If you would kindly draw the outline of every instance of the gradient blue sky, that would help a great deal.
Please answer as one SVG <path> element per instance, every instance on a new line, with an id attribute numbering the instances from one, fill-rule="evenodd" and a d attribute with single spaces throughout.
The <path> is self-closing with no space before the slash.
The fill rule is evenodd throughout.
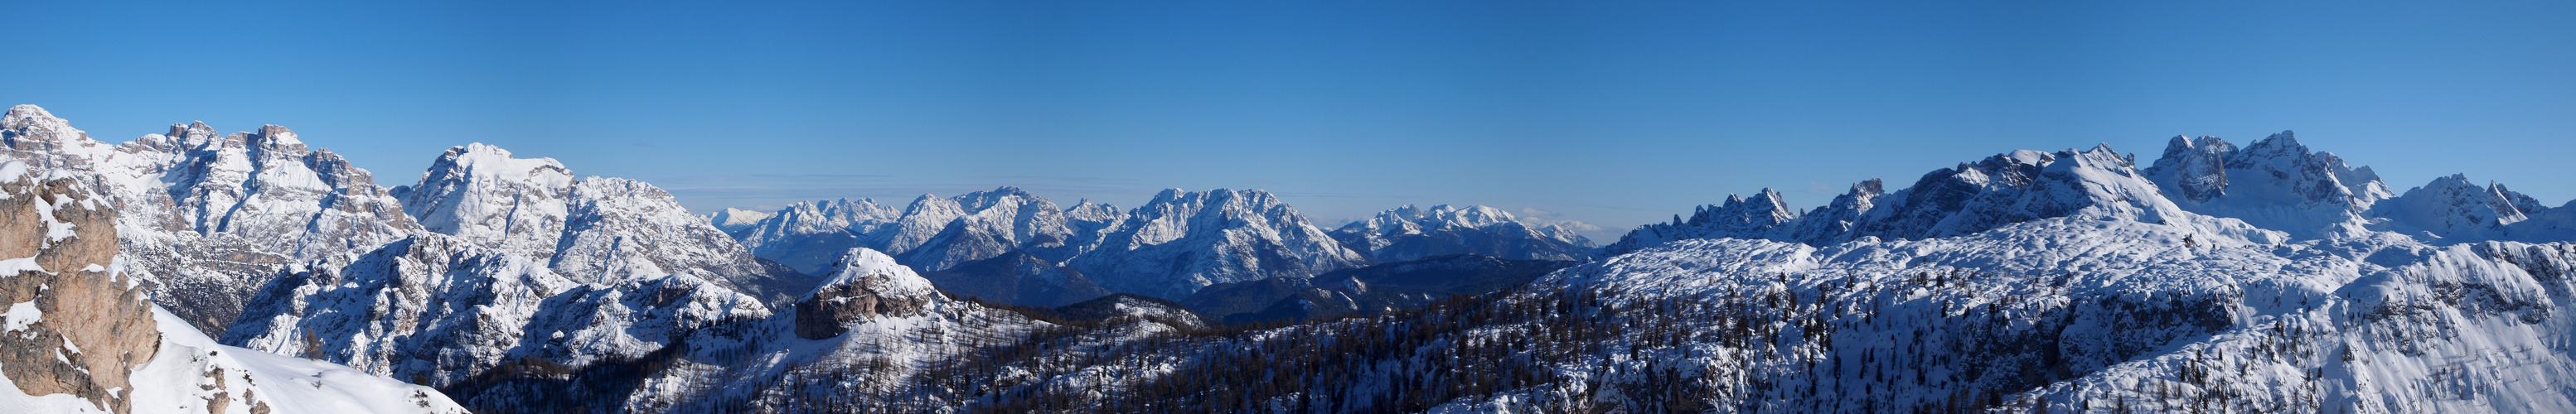
<path id="1" fill-rule="evenodd" d="M 2216 135 L 2241 143 L 2290 128 L 2311 146 L 2375 168 L 2401 191 L 2453 172 L 2500 182 L 2556 205 L 2576 193 L 2576 2 L 2483 3 L 2007 2 L 1848 3 L 1844 2 L 939 2 L 774 5 L 577 3 L 305 4 L 26 2 L 6 12 L 7 103 L 37 103 L 112 143 L 198 119 L 230 132 L 278 123 L 375 171 L 383 184 L 408 184 L 442 148 L 477 141 L 563 161 L 580 174 L 640 178 L 670 189 L 693 209 L 778 205 L 807 198 L 870 197 L 896 202 L 1015 184 L 1068 205 L 1082 197 L 1130 207 L 1164 187 L 1269 189 L 1327 225 L 1405 203 L 1449 203 L 1537 209 L 1619 230 L 1765 187 L 1779 188 L 1801 207 L 1821 204 L 1852 182 L 1881 176 L 1900 186 L 1928 171 L 2012 149 L 2062 149 L 2104 143 L 2151 160 L 2173 134 Z"/>

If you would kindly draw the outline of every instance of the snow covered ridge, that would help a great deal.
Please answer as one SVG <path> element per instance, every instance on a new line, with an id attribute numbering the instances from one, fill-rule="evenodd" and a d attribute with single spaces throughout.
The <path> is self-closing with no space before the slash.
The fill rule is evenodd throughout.
<path id="1" fill-rule="evenodd" d="M 2368 167 L 2354 168 L 2329 152 L 2312 152 L 2285 131 L 2240 149 L 2217 137 L 2173 138 L 2162 158 L 2145 170 L 2105 145 L 2090 150 L 2053 152 L 2017 151 L 1928 173 L 1908 188 L 1887 193 L 1878 179 L 1860 183 L 1828 205 L 1810 210 L 1794 210 L 1781 203 L 1777 193 L 1767 188 L 1753 197 L 1732 197 L 1723 204 L 1702 207 L 1687 220 L 1643 226 L 1603 249 L 1607 255 L 1630 252 L 1677 240 L 1705 238 L 1743 238 L 1774 240 L 1821 246 L 1864 238 L 1913 239 L 1966 235 L 2007 224 L 2053 217 L 2105 218 L 2160 223 L 2170 220 L 2196 221 L 2192 225 L 2263 241 L 2368 237 L 2374 231 L 2396 232 L 2433 244 L 2499 240 L 2544 242 L 2576 240 L 2576 208 L 2550 208 L 2498 184 L 2476 186 L 2461 176 L 2446 177 L 2396 196 Z"/>
<path id="2" fill-rule="evenodd" d="M 82 185 L 118 210 L 118 239 L 136 265 L 132 272 L 151 288 L 154 299 L 202 329 L 218 329 L 232 320 L 244 299 L 291 263 L 391 241 L 420 229 L 367 173 L 326 150 L 309 150 L 292 131 L 274 125 L 224 136 L 202 123 L 172 124 L 165 134 L 150 134 L 119 145 L 103 144 L 34 105 L 18 105 L 0 119 L 0 160 L 15 160 L 80 178 Z"/>
<path id="3" fill-rule="evenodd" d="M 994 349 L 1045 332 L 1062 336 L 1069 331 L 1019 314 L 940 296 L 923 278 L 885 254 L 862 248 L 847 250 L 827 278 L 831 281 L 783 310 L 764 318 L 729 321 L 694 331 L 661 351 L 566 371 L 547 371 L 547 365 L 516 363 L 504 368 L 532 374 L 483 376 L 448 388 L 477 409 L 519 412 L 609 411 L 614 412 L 848 412 L 890 407 L 896 399 L 946 408 L 971 403 L 975 398 L 931 391 L 937 381 L 956 387 L 967 381 L 986 381 L 992 378 L 954 375 L 965 359 L 984 352 L 1033 352 Z M 1172 330 L 1155 322 L 1138 322 L 1123 329 Z"/>
<path id="4" fill-rule="evenodd" d="M 730 321 L 768 317 L 766 302 L 784 303 L 820 280 L 765 264 L 702 218 L 691 216 L 664 191 L 630 179 L 577 178 L 552 159 L 519 159 L 500 149 L 476 144 L 449 149 L 418 184 L 385 190 L 329 151 L 308 151 L 292 133 L 275 126 L 221 137 L 202 124 L 183 125 L 115 147 L 98 142 L 37 107 L 19 106 L 0 124 L 0 158 L 46 168 L 104 196 L 97 201 L 118 211 L 116 229 L 124 254 L 120 267 L 191 324 L 227 334 L 228 343 L 352 364 L 359 371 L 430 384 L 461 382 L 506 358 L 573 366 L 598 365 L 660 351 L 682 334 Z"/>
<path id="5" fill-rule="evenodd" d="M 1681 340 L 1650 331 L 1613 340 L 1602 365 L 1566 364 L 1560 371 L 1604 371 L 1612 383 L 1652 381 L 1666 369 L 1683 373 L 1684 393 L 1716 407 L 1803 411 L 1880 411 L 1974 407 L 2012 412 L 2133 411 L 2565 412 L 2576 407 L 2564 391 L 2576 388 L 2576 377 L 2566 374 L 2576 358 L 2548 344 L 2569 340 L 2570 316 L 2556 308 L 2576 302 L 2576 245 L 2483 242 L 2433 246 L 2394 234 L 2289 244 L 2253 243 L 2152 223 L 2058 218 L 2019 223 L 1964 237 L 1843 243 L 1820 247 L 1763 240 L 1687 240 L 1563 271 L 1537 283 L 1599 293 L 1608 307 L 1640 305 L 1672 312 Z M 1608 400 L 1633 401 L 1666 397 L 1630 394 Z"/>
<path id="6" fill-rule="evenodd" d="M 770 313 L 760 302 L 686 273 L 623 280 L 612 284 L 578 283 L 523 257 L 467 243 L 454 237 L 430 234 L 386 245 L 340 266 L 319 266 L 282 277 L 267 286 L 222 339 L 227 344 L 341 362 L 369 372 L 442 387 L 512 360 L 536 358 L 576 367 L 605 359 L 636 357 L 660 349 L 681 334 L 728 320 L 766 318 Z"/>
<path id="7" fill-rule="evenodd" d="M 788 300 L 815 281 L 811 278 L 762 266 L 750 251 L 701 217 L 690 215 L 669 193 L 645 183 L 621 178 L 590 177 L 575 179 L 571 171 L 551 158 L 521 159 L 498 147 L 473 144 L 451 148 L 435 160 L 419 183 L 389 190 L 427 232 L 455 236 L 465 241 L 544 263 L 552 271 L 576 282 L 608 284 L 684 272 L 701 272 L 702 279 L 772 302 Z"/>
<path id="8" fill-rule="evenodd" d="M 11 302 L 3 315 L 7 332 L 0 335 L 0 406 L 12 412 L 230 413 L 466 413 L 440 392 L 331 364 L 219 345 L 174 315 L 147 301 L 132 275 L 132 262 L 118 251 L 116 211 L 89 193 L 75 172 L 8 159 L 0 162 L 0 241 L 0 264 L 0 301 Z M 11 111 L 10 122 L 41 114 L 41 110 L 24 107 Z"/>
<path id="9" fill-rule="evenodd" d="M 1038 387 L 979 407 L 1053 407 L 1115 411 L 1153 407 L 1192 411 L 1291 412 L 1702 412 L 2385 412 L 2548 413 L 2575 410 L 2576 359 L 2554 345 L 2571 339 L 2565 306 L 2576 301 L 2576 245 L 2482 242 L 2432 246 L 2393 233 L 2328 242 L 2255 243 L 2161 223 L 2060 217 L 2012 224 L 1964 236 L 1908 240 L 1864 240 L 1821 246 L 1752 239 L 1684 240 L 1564 270 L 1502 295 L 1365 318 L 1229 334 L 1154 337 L 1101 344 L 1121 353 L 1050 376 L 962 390 L 1012 390 L 1015 384 L 1108 380 L 1093 388 Z M 1054 360 L 1032 357 L 977 363 L 999 365 L 993 374 L 1048 367 Z M 938 402 L 897 400 L 883 406 L 940 407 Z M 1081 350 L 1083 341 L 1048 345 Z"/>
<path id="10" fill-rule="evenodd" d="M 757 254 L 809 273 L 828 273 L 830 263 L 850 248 L 863 247 L 888 253 L 926 271 L 944 269 L 964 262 L 993 257 L 1012 250 L 1026 251 L 1058 263 L 1085 246 L 1073 246 L 1074 240 L 1098 238 L 1096 234 L 1076 235 L 1075 228 L 1102 228 L 1102 224 L 1083 224 L 1049 201 L 1010 187 L 947 198 L 923 195 L 900 209 L 876 204 L 873 200 L 835 200 L 791 205 L 742 232 L 742 242 Z"/>
<path id="11" fill-rule="evenodd" d="M 1354 222 L 1332 232 L 1333 236 L 1346 247 L 1365 253 L 1378 262 L 1396 262 L 1450 254 L 1475 253 L 1515 260 L 1576 260 L 1589 257 L 1593 247 L 1591 241 L 1562 226 L 1526 221 L 1500 209 L 1486 206 L 1461 207 L 1440 205 L 1424 208 L 1408 205 L 1382 212 L 1368 220 Z"/>
<path id="12" fill-rule="evenodd" d="M 748 210 L 733 208 L 724 208 L 707 215 L 706 219 L 720 229 L 739 239 L 746 232 L 775 213 L 763 211 Z"/>
<path id="13" fill-rule="evenodd" d="M 202 123 L 174 124 L 166 134 L 152 134 L 118 145 L 103 144 L 34 105 L 20 105 L 0 122 L 0 160 L 16 160 L 72 174 L 119 211 L 119 238 L 154 299 L 204 331 L 221 332 L 263 285 L 312 261 L 346 262 L 347 257 L 420 234 L 441 234 L 526 257 L 576 282 L 607 284 L 688 272 L 713 283 L 772 302 L 786 302 L 818 280 L 767 265 L 703 218 L 692 216 L 664 191 L 636 181 L 612 178 L 579 178 L 554 159 L 518 159 L 505 150 L 476 143 L 452 148 L 436 159 L 419 183 L 395 188 L 377 187 L 368 172 L 325 150 L 311 150 L 292 131 L 274 125 L 225 136 Z"/>
<path id="14" fill-rule="evenodd" d="M 1010 186 L 948 198 L 921 196 L 900 211 L 869 200 L 835 200 L 794 204 L 735 234 L 758 255 L 810 272 L 826 272 L 829 263 L 849 248 L 862 247 L 885 252 L 902 264 L 933 272 L 1018 251 L 1081 272 L 1109 290 L 1178 298 L 1208 284 L 1276 277 L 1304 277 L 1372 262 L 1365 254 L 1346 246 L 1275 196 L 1259 190 L 1163 191 L 1146 204 L 1129 210 L 1085 200 L 1068 209 Z M 1531 227 L 1509 221 L 1462 227 L 1435 227 L 1440 236 L 1472 240 L 1465 248 L 1495 250 L 1487 254 L 1583 255 L 1582 239 L 1557 226 Z M 1512 220 L 1509 214 L 1484 207 L 1490 218 Z M 1388 237 L 1404 236 L 1401 230 L 1389 230 Z"/>

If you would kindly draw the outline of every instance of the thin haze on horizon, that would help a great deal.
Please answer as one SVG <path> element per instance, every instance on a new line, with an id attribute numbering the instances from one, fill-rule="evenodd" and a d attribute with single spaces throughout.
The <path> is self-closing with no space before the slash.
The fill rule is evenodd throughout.
<path id="1" fill-rule="evenodd" d="M 1595 239 L 1770 186 L 1798 207 L 1819 206 L 1853 182 L 1880 177 L 1899 187 L 1932 170 L 2017 149 L 2054 150 L 2108 144 L 2150 163 L 2174 134 L 2221 136 L 2240 145 L 2289 129 L 2311 147 L 2375 169 L 2399 192 L 2451 173 L 2504 184 L 2556 206 L 2576 197 L 2576 76 L 2576 2 L 2235 4 L 2231 2 L 1902 4 L 1418 2 L 965 2 L 729 5 L 695 3 L 223 4 L 20 4 L 6 29 L 18 60 L 4 104 L 39 104 L 103 141 L 118 142 L 198 119 L 229 133 L 276 123 L 371 170 L 384 185 L 408 184 L 443 148 L 473 142 L 494 144 L 526 157 L 556 157 L 580 174 L 637 178 L 669 189 L 693 210 L 781 205 L 800 200 L 873 197 L 883 203 L 1016 185 L 1065 205 L 1086 198 L 1131 208 L 1161 189 L 1268 189 L 1325 225 L 1405 204 L 1479 204 L 1602 226 Z"/>

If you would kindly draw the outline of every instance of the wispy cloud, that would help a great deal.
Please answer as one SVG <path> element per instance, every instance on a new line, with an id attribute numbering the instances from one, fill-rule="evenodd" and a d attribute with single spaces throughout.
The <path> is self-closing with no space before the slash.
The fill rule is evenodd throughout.
<path id="1" fill-rule="evenodd" d="M 881 203 L 903 203 L 923 195 L 949 196 L 1010 186 L 1053 199 L 1070 195 L 1097 196 L 1133 196 L 1139 199 L 1148 197 L 1160 189 L 1138 185 L 1135 180 L 1052 176 L 981 176 L 944 180 L 930 180 L 879 174 L 755 174 L 749 175 L 699 176 L 664 178 L 655 181 L 694 211 L 710 211 L 723 207 L 743 208 L 750 206 L 770 209 L 795 202 L 834 199 L 874 199 Z"/>
<path id="2" fill-rule="evenodd" d="M 1616 236 L 1602 227 L 1580 221 L 1565 219 L 1563 213 L 1532 207 L 1520 207 L 1516 218 L 1524 224 L 1537 227 L 1552 226 L 1561 227 L 1575 232 L 1589 238 L 1600 239 L 1606 236 Z"/>
<path id="3" fill-rule="evenodd" d="M 1843 191 L 1835 188 L 1832 184 L 1821 182 L 1810 181 L 1807 189 L 1801 190 L 1804 193 L 1830 196 L 1841 195 Z"/>

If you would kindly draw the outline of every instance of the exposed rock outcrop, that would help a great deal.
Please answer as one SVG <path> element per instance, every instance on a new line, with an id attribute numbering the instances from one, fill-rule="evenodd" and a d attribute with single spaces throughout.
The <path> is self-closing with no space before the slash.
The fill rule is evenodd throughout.
<path id="1" fill-rule="evenodd" d="M 805 339 L 828 339 L 847 332 L 846 324 L 879 316 L 910 316 L 933 302 L 946 300 L 931 284 L 909 268 L 896 263 L 893 258 L 870 249 L 854 248 L 846 252 L 828 282 L 795 304 L 795 334 Z"/>
<path id="2" fill-rule="evenodd" d="M 116 273 L 118 245 L 115 235 L 115 211 L 91 196 L 75 179 L 33 171 L 22 162 L 0 162 L 0 306 L 7 307 L 0 320 L 0 374 L 30 395 L 69 394 L 96 403 L 101 409 L 127 413 L 131 401 L 120 391 L 133 389 L 127 374 L 154 358 L 160 339 L 150 308 L 133 281 Z"/>

